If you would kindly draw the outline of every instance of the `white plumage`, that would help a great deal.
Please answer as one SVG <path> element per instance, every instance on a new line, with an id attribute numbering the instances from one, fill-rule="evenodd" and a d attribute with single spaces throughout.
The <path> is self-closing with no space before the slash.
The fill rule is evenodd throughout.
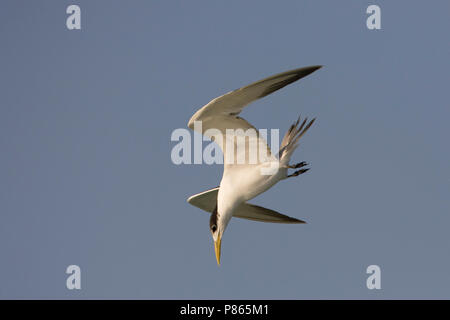
<path id="1" fill-rule="evenodd" d="M 309 128 L 315 119 L 308 122 L 305 118 L 301 123 L 299 118 L 290 128 L 282 140 L 278 157 L 271 153 L 266 141 L 261 137 L 253 126 L 239 115 L 243 108 L 252 102 L 306 76 L 320 68 L 322 66 L 311 66 L 281 73 L 225 94 L 211 101 L 196 112 L 189 121 L 188 127 L 194 130 L 201 127 L 200 133 L 213 139 L 222 149 L 224 156 L 224 170 L 222 179 L 219 187 L 192 196 L 187 200 L 191 204 L 211 213 L 210 228 L 214 240 L 217 261 L 220 265 L 221 238 L 232 216 L 253 220 L 267 222 L 290 223 L 304 223 L 304 221 L 289 217 L 268 209 L 246 203 L 251 199 L 267 190 L 279 181 L 288 177 L 297 176 L 307 171 L 304 167 L 307 163 L 303 162 L 293 165 L 289 165 L 290 158 L 298 145 L 298 141 Z M 288 168 L 300 169 L 288 176 Z M 196 121 L 201 121 L 201 126 L 195 126 Z"/>

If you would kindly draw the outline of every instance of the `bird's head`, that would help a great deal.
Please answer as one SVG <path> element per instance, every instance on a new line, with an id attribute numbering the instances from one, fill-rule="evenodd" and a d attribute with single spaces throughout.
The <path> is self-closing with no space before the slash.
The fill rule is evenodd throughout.
<path id="1" fill-rule="evenodd" d="M 220 266 L 221 246 L 221 242 L 222 236 L 225 230 L 229 220 L 219 214 L 217 210 L 217 206 L 216 206 L 210 217 L 210 230 L 214 243 L 215 253 L 218 265 Z"/>

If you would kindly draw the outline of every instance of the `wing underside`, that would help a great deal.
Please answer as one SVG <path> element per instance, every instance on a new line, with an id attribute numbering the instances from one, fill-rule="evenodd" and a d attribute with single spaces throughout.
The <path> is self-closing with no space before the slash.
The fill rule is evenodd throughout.
<path id="1" fill-rule="evenodd" d="M 234 217 L 256 221 L 272 223 L 305 223 L 305 221 L 290 217 L 279 213 L 273 210 L 251 204 L 247 203 L 243 203 L 238 207 L 233 215 Z M 217 187 L 189 197 L 187 201 L 192 205 L 211 213 L 215 208 L 217 201 L 217 194 L 220 187 Z"/>

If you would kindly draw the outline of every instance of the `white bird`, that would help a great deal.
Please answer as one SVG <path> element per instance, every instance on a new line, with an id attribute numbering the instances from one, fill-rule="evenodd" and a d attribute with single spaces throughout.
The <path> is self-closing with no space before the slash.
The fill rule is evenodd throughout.
<path id="1" fill-rule="evenodd" d="M 221 240 L 224 232 L 231 218 L 236 217 L 264 222 L 287 223 L 305 223 L 304 221 L 293 218 L 268 209 L 247 203 L 251 199 L 264 192 L 281 180 L 299 175 L 310 169 L 305 168 L 308 163 L 302 162 L 292 165 L 288 164 L 292 155 L 298 144 L 299 140 L 313 123 L 315 118 L 308 122 L 306 117 L 300 124 L 300 117 L 289 129 L 282 140 L 278 156 L 272 155 L 266 141 L 261 137 L 253 126 L 245 120 L 238 116 L 245 106 L 258 99 L 266 96 L 310 74 L 322 66 L 309 66 L 278 74 L 225 94 L 214 99 L 197 111 L 189 120 L 188 127 L 199 132 L 215 141 L 221 147 L 224 157 L 224 169 L 220 186 L 189 197 L 187 202 L 210 213 L 210 231 L 213 237 L 216 257 L 218 265 L 220 265 L 221 249 Z M 288 175 L 288 168 L 300 170 Z M 251 161 L 254 155 L 258 156 L 256 160 Z M 201 126 L 195 124 L 201 122 Z M 249 134 L 254 131 L 255 135 Z"/>

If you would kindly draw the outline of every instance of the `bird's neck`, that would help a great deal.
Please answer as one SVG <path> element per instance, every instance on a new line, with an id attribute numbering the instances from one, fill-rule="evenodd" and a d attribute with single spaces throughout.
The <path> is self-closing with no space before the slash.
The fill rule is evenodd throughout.
<path id="1" fill-rule="evenodd" d="M 218 194 L 217 203 L 217 209 L 220 219 L 222 219 L 225 225 L 228 223 L 236 209 L 243 201 L 241 195 L 237 192 L 233 186 L 226 182 L 222 180 Z"/>

